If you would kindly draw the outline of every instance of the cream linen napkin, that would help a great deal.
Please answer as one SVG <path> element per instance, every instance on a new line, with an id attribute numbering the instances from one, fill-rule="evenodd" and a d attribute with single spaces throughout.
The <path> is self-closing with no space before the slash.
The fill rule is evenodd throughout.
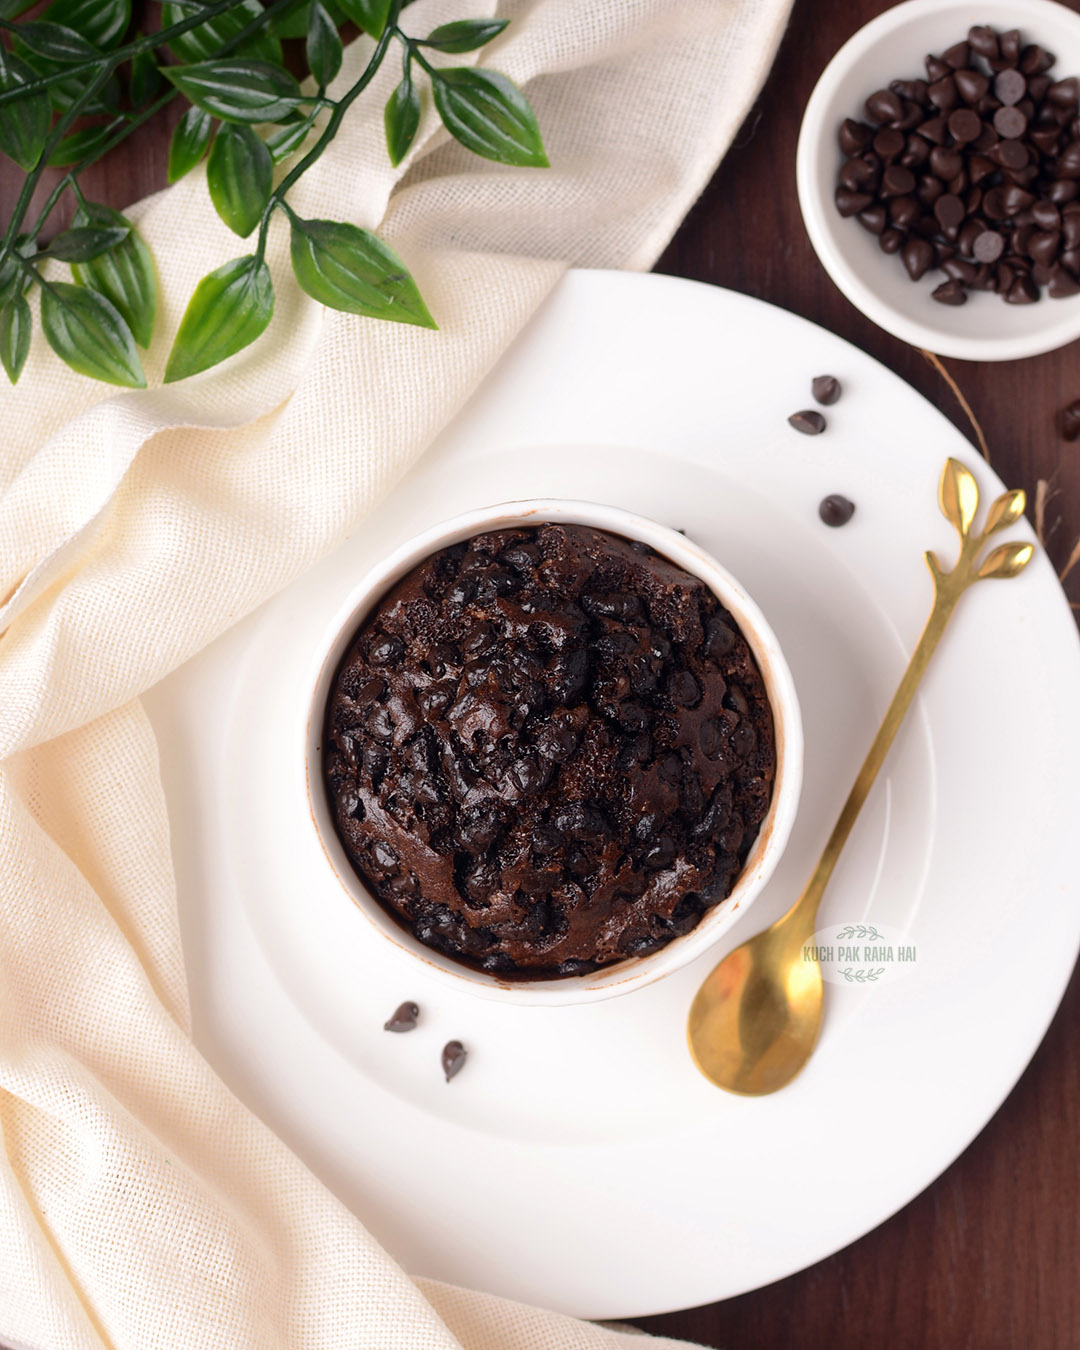
<path id="1" fill-rule="evenodd" d="M 298 211 L 376 226 L 411 267 L 441 328 L 433 333 L 324 311 L 291 284 L 282 229 L 271 238 L 278 310 L 266 337 L 224 366 L 182 385 L 106 397 L 36 344 L 18 388 L 0 393 L 0 1186 L 0 1343 L 37 1350 L 239 1350 L 287 1346 L 324 1350 L 589 1350 L 641 1340 L 500 1300 L 407 1278 L 350 1214 L 220 1082 L 192 1046 L 165 810 L 153 737 L 137 696 L 345 538 L 467 399 L 568 265 L 648 268 L 726 149 L 768 69 L 791 0 L 500 0 L 496 11 L 514 22 L 480 57 L 528 88 L 554 167 L 546 171 L 505 169 L 467 155 L 427 112 L 415 149 L 396 171 L 382 148 L 381 108 L 397 75 L 391 60 L 292 200 Z M 154 385 L 185 302 L 201 275 L 246 249 L 215 219 L 199 172 L 136 209 L 161 273 L 162 312 L 147 371 Z M 411 31 L 497 8 L 480 0 L 420 0 L 404 12 Z M 362 38 L 349 49 L 339 86 L 353 80 L 371 46 Z"/>

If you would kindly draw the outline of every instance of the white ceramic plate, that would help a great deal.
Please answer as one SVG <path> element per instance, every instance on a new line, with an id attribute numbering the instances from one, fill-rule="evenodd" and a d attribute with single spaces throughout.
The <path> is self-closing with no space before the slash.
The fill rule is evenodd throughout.
<path id="1" fill-rule="evenodd" d="M 732 293 L 654 275 L 571 273 L 426 458 L 351 541 L 150 694 L 170 808 L 197 1040 L 221 1074 L 356 1212 L 409 1270 L 594 1317 L 643 1315 L 725 1298 L 788 1275 L 857 1238 L 907 1202 L 954 1159 L 997 1109 L 1043 1036 L 1077 955 L 1080 921 L 1073 843 L 1080 806 L 1080 649 L 1069 609 L 1042 555 L 1020 580 L 981 585 L 965 598 L 830 887 L 821 924 L 875 922 L 906 932 L 920 959 L 906 976 L 871 988 L 831 987 L 822 1045 L 805 1074 L 774 1098 L 740 1099 L 714 1090 L 693 1068 L 683 1039 L 686 1006 L 716 957 L 780 913 L 801 886 L 862 758 L 931 602 L 923 549 L 953 557 L 954 536 L 935 508 L 936 479 L 948 454 L 968 462 L 988 497 L 1001 486 L 947 421 L 900 380 L 853 347 L 788 313 Z M 603 500 L 684 529 L 743 580 L 774 626 L 799 688 L 806 733 L 806 783 L 791 843 L 769 887 L 714 952 L 656 985 L 593 1007 L 503 1007 L 435 984 L 381 940 L 312 851 L 295 763 L 297 711 L 316 638 L 366 567 L 404 538 L 460 510 L 504 499 L 547 495 Z M 817 439 L 794 433 L 786 415 L 811 404 L 809 380 L 822 372 L 838 375 L 846 391 Z M 858 503 L 852 523 L 831 531 L 816 518 L 819 498 L 837 490 Z M 407 1036 L 384 1034 L 382 1021 L 405 998 L 423 1005 L 422 1026 Z M 440 1046 L 453 1037 L 469 1046 L 467 1068 L 448 1086 L 439 1073 Z"/>

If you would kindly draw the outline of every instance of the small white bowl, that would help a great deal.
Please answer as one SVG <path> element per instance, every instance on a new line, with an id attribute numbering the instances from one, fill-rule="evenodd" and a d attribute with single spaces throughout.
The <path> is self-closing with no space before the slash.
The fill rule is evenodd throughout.
<path id="1" fill-rule="evenodd" d="M 718 940 L 765 886 L 786 846 L 796 813 L 802 782 L 803 740 L 800 713 L 793 681 L 774 634 L 759 609 L 736 580 L 699 547 L 674 530 L 613 507 L 565 500 L 531 500 L 501 504 L 464 514 L 428 530 L 398 548 L 359 582 L 330 626 L 310 676 L 311 699 L 303 709 L 303 760 L 311 822 L 326 858 L 348 896 L 389 942 L 423 963 L 428 973 L 463 990 L 517 1004 L 562 1005 L 596 1001 L 637 989 L 687 964 Z M 777 769 L 770 809 L 730 896 L 707 911 L 695 929 L 648 956 L 629 959 L 585 975 L 551 980 L 510 981 L 461 964 L 423 944 L 398 924 L 369 892 L 353 868 L 336 833 L 322 775 L 322 746 L 326 704 L 334 675 L 366 614 L 403 576 L 432 553 L 483 532 L 544 522 L 588 525 L 643 542 L 705 582 L 737 621 L 761 669 L 773 712 L 777 747 Z"/>
<path id="2" fill-rule="evenodd" d="M 959 359 L 993 361 L 1018 359 L 1055 349 L 1080 337 L 1080 296 L 1054 300 L 1045 295 L 1034 305 L 1012 306 L 993 293 L 971 292 L 965 305 L 951 308 L 931 299 L 931 291 L 946 278 L 937 270 L 913 284 L 897 255 L 882 254 L 877 239 L 852 219 L 841 218 L 834 203 L 837 174 L 843 160 L 836 134 L 845 117 L 864 121 L 863 102 L 894 79 L 925 78 L 924 58 L 965 39 L 971 25 L 988 25 L 1000 31 L 1019 27 L 1025 43 L 1037 42 L 1057 57 L 1052 74 L 1058 79 L 1080 74 L 1080 15 L 1051 0 L 991 0 L 976 4 L 953 0 L 910 0 L 886 11 L 857 32 L 836 54 L 818 81 L 805 111 L 797 151 L 797 186 L 803 218 L 817 256 L 843 294 L 874 323 L 914 346 Z"/>

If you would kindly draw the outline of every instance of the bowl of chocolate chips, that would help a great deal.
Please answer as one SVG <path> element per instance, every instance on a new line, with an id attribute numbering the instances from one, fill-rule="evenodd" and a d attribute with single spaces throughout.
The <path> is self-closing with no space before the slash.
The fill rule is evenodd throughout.
<path id="1" fill-rule="evenodd" d="M 1050 0 L 973 5 L 952 0 L 909 0 L 881 14 L 852 37 L 825 68 L 806 108 L 797 153 L 798 192 L 805 225 L 820 260 L 843 293 L 875 323 L 901 339 L 942 355 L 973 360 L 1011 360 L 1049 351 L 1080 337 L 1080 14 Z"/>
<path id="2" fill-rule="evenodd" d="M 802 777 L 802 732 L 795 686 L 775 636 L 743 586 L 680 532 L 613 507 L 561 500 L 534 500 L 481 509 L 434 527 L 401 546 L 358 583 L 331 625 L 313 666 L 303 734 L 304 773 L 314 836 L 345 895 L 387 941 L 442 979 L 481 995 L 524 1004 L 570 1004 L 627 993 L 683 966 L 715 943 L 763 889 L 786 845 L 795 817 Z"/>

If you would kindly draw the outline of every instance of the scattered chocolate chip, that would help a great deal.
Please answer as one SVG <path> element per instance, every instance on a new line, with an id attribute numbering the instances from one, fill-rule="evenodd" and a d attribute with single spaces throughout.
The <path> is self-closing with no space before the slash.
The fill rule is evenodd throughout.
<path id="1" fill-rule="evenodd" d="M 1080 398 L 1069 403 L 1059 414 L 1059 425 L 1062 437 L 1066 440 L 1071 442 L 1080 439 Z"/>
<path id="2" fill-rule="evenodd" d="M 399 1033 L 411 1031 L 417 1026 L 419 1015 L 419 1006 L 414 1002 L 403 1002 L 384 1025 L 384 1030 Z"/>
<path id="3" fill-rule="evenodd" d="M 459 1073 L 466 1063 L 467 1051 L 461 1042 L 457 1040 L 451 1040 L 444 1046 L 441 1056 L 441 1063 L 446 1082 L 448 1082 Z"/>
<path id="4" fill-rule="evenodd" d="M 806 435 L 819 435 L 826 429 L 826 419 L 821 413 L 815 410 L 802 410 L 791 415 L 788 419 L 789 424 L 796 430 Z"/>
<path id="5" fill-rule="evenodd" d="M 833 375 L 823 375 L 813 378 L 811 386 L 812 394 L 815 400 L 824 406 L 830 406 L 834 404 L 840 399 L 842 392 L 842 387 L 839 380 Z"/>
<path id="6" fill-rule="evenodd" d="M 819 516 L 824 523 L 831 527 L 840 527 L 849 522 L 855 512 L 855 505 L 847 498 L 839 494 L 830 494 L 819 503 Z"/>

